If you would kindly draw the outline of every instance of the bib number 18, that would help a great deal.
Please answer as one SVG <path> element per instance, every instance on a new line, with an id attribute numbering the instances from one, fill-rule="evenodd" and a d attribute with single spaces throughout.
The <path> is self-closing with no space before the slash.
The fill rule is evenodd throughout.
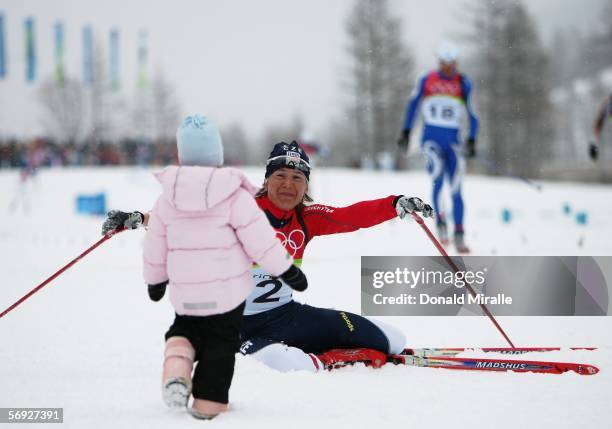
<path id="1" fill-rule="evenodd" d="M 438 116 L 438 111 L 440 116 L 440 117 L 445 120 L 450 120 L 454 118 L 455 113 L 453 107 L 449 106 L 442 106 L 442 107 L 434 105 L 430 105 L 430 113 L 432 118 L 437 118 Z"/>

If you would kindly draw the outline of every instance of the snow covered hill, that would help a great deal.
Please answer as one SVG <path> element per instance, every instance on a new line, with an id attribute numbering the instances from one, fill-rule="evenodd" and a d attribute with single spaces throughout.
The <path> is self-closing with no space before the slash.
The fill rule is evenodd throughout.
<path id="1" fill-rule="evenodd" d="M 183 428 L 207 426 L 229 428 L 368 428 L 372 427 L 569 428 L 610 428 L 609 406 L 612 389 L 612 319 L 608 317 L 504 317 L 499 321 L 518 346 L 598 346 L 600 350 L 529 355 L 534 359 L 589 362 L 602 369 L 596 376 L 458 372 L 438 369 L 386 366 L 378 371 L 359 366 L 322 374 L 277 373 L 248 358 L 239 357 L 231 393 L 232 411 L 210 422 L 196 421 L 185 413 L 172 413 L 162 404 L 160 389 L 163 335 L 174 315 L 168 302 L 150 303 L 141 275 L 141 250 L 143 231 L 129 231 L 112 238 L 0 321 L 0 407 L 64 407 L 64 427 L 85 428 Z M 19 186 L 15 171 L 0 171 L 0 272 L 3 280 L 0 292 L 1 311 L 100 238 L 101 219 L 75 214 L 76 194 L 106 192 L 109 208 L 147 210 L 160 190 L 148 170 L 127 168 L 101 169 L 43 170 L 27 191 L 31 210 L 7 210 Z M 465 183 L 467 241 L 476 255 L 612 255 L 612 187 L 566 183 L 544 183 L 541 193 L 516 180 L 468 176 Z M 297 299 L 310 304 L 360 312 L 360 255 L 436 255 L 436 250 L 415 223 L 396 220 L 357 233 L 316 238 L 305 253 L 303 266 L 311 287 Z M 337 205 L 399 193 L 430 198 L 429 178 L 423 173 L 386 173 L 323 169 L 312 173 L 312 188 L 316 201 Z M 485 317 L 388 317 L 383 319 L 403 329 L 413 347 L 505 346 L 503 339 Z M 261 169 L 246 170 L 256 184 L 264 178 Z M 576 212 L 586 212 L 587 225 L 576 223 Z M 513 215 L 510 223 L 501 222 L 504 208 Z"/>

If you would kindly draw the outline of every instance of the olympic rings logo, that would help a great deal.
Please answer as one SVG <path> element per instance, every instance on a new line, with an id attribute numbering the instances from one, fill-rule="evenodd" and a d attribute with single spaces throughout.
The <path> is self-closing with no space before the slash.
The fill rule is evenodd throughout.
<path id="1" fill-rule="evenodd" d="M 287 235 L 279 231 L 276 231 L 277 236 L 286 250 L 290 252 L 292 257 L 296 255 L 298 250 L 304 245 L 305 239 L 305 235 L 303 231 L 299 229 L 294 229 Z"/>

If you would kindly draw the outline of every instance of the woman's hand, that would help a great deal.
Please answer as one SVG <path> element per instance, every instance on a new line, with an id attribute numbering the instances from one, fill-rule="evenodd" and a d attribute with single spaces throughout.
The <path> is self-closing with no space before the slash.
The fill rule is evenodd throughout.
<path id="1" fill-rule="evenodd" d="M 402 219 L 408 215 L 414 212 L 420 212 L 424 218 L 433 217 L 434 212 L 432 207 L 428 204 L 424 203 L 420 198 L 416 197 L 409 197 L 401 196 L 396 202 L 395 206 L 398 216 Z"/>

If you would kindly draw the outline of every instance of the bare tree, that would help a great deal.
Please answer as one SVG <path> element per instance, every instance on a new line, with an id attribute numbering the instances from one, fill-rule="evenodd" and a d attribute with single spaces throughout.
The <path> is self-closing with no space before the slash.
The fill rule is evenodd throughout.
<path id="1" fill-rule="evenodd" d="M 245 132 L 239 123 L 233 123 L 226 127 L 223 127 L 220 132 L 221 134 L 224 146 L 224 157 L 226 165 L 246 165 L 250 160 L 249 147 Z"/>
<path id="2" fill-rule="evenodd" d="M 52 78 L 48 78 L 42 83 L 38 93 L 39 100 L 44 107 L 46 114 L 44 119 L 48 132 L 59 141 L 81 142 L 96 145 L 102 142 L 118 141 L 121 136 L 120 120 L 125 107 L 125 103 L 121 95 L 112 89 L 108 73 L 106 58 L 100 42 L 96 41 L 93 51 L 93 69 L 91 86 L 86 88 L 77 80 L 66 75 L 63 83 L 59 82 Z"/>
<path id="3" fill-rule="evenodd" d="M 578 76 L 579 63 L 581 56 L 580 51 L 583 44 L 582 37 L 579 31 L 575 28 L 560 28 L 556 29 L 549 49 L 550 53 L 550 61 L 551 81 L 553 88 L 558 87 L 566 86 L 574 79 Z"/>
<path id="4" fill-rule="evenodd" d="M 602 9 L 601 18 L 601 22 L 594 24 L 592 32 L 585 40 L 580 50 L 581 69 L 582 75 L 590 77 L 596 74 L 602 70 L 612 66 L 612 2 L 607 2 Z"/>
<path id="5" fill-rule="evenodd" d="M 86 122 L 85 133 L 85 142 L 96 145 L 102 142 L 117 142 L 122 136 L 121 121 L 124 115 L 122 113 L 125 109 L 125 101 L 119 92 L 114 91 L 112 85 L 108 71 L 108 62 L 100 40 L 95 40 L 93 52 L 93 67 L 92 82 L 90 87 L 84 89 L 85 97 L 84 109 L 82 114 L 88 118 Z"/>
<path id="6" fill-rule="evenodd" d="M 601 71 L 612 67 L 612 3 L 608 2 L 602 7 L 599 22 L 595 21 L 587 31 L 579 31 L 575 28 L 569 27 L 563 27 L 556 30 L 551 49 L 551 60 L 554 86 L 568 85 L 572 81 L 579 78 L 596 78 Z"/>
<path id="7" fill-rule="evenodd" d="M 265 161 L 274 144 L 282 141 L 289 142 L 299 139 L 304 129 L 304 122 L 302 118 L 299 114 L 295 114 L 289 123 L 282 124 L 278 123 L 272 126 L 268 126 L 264 131 L 259 143 L 249 146 L 253 155 L 250 160 L 252 163 L 259 164 Z"/>
<path id="8" fill-rule="evenodd" d="M 330 156 L 326 163 L 328 165 L 357 168 L 360 167 L 361 160 L 360 153 L 355 150 L 355 136 L 353 124 L 345 117 L 333 118 L 329 123 L 328 128 L 324 134 L 326 140 L 333 143 L 333 148 L 331 151 Z"/>
<path id="9" fill-rule="evenodd" d="M 180 120 L 180 108 L 179 103 L 176 97 L 176 90 L 160 68 L 153 78 L 151 91 L 152 93 L 152 114 L 155 133 L 154 134 L 155 139 L 171 140 L 173 139 Z"/>
<path id="10" fill-rule="evenodd" d="M 155 137 L 153 117 L 153 101 L 152 92 L 149 87 L 139 87 L 134 95 L 133 102 L 133 108 L 130 120 L 132 124 L 129 137 L 141 140 L 145 140 L 152 142 Z M 180 124 L 176 124 L 177 128 Z"/>
<path id="11" fill-rule="evenodd" d="M 150 85 L 143 86 L 139 86 L 136 91 L 134 98 L 132 115 L 133 128 L 132 126 L 133 137 L 153 141 L 164 141 L 173 140 L 177 129 L 180 123 L 180 106 L 176 96 L 176 92 L 175 88 L 162 70 L 158 69 L 153 77 Z"/>
<path id="12" fill-rule="evenodd" d="M 395 147 L 394 143 L 401 128 L 401 119 L 408 94 L 414 79 L 412 54 L 402 41 L 402 30 L 401 19 L 392 16 L 388 0 L 356 0 L 346 23 L 348 42 L 347 51 L 350 63 L 350 69 L 346 86 L 349 100 L 347 108 L 349 120 L 352 124 L 356 144 L 353 146 L 352 155 L 368 156 L 373 159 L 380 153 Z"/>
<path id="13" fill-rule="evenodd" d="M 65 76 L 62 83 L 58 82 L 56 78 L 50 77 L 42 82 L 38 90 L 38 99 L 44 109 L 45 114 L 43 121 L 47 134 L 59 142 L 75 142 L 80 137 L 83 126 L 83 117 L 82 112 L 84 103 L 82 85 L 78 80 L 73 79 L 69 76 Z"/>

